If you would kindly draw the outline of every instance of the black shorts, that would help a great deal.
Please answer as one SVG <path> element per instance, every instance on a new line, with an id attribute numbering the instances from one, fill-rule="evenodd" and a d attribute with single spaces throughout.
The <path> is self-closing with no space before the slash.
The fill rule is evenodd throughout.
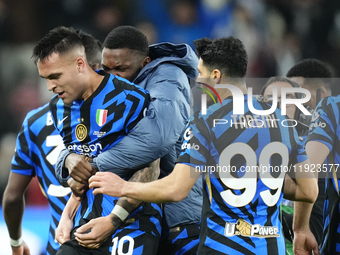
<path id="1" fill-rule="evenodd" d="M 182 225 L 163 231 L 161 240 L 159 246 L 157 255 L 174 255 L 178 254 L 189 255 L 193 255 L 197 254 L 198 245 L 199 243 L 200 227 L 199 223 L 195 224 L 190 224 Z"/>

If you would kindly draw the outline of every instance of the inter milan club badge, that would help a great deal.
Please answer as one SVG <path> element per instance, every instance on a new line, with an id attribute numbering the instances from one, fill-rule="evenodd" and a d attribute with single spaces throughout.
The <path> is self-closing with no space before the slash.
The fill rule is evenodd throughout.
<path id="1" fill-rule="evenodd" d="M 75 134 L 76 132 L 76 137 L 79 141 L 83 141 L 86 137 L 87 135 L 87 129 L 85 125 L 83 124 L 78 124 L 76 127 Z"/>
<path id="2" fill-rule="evenodd" d="M 100 127 L 104 125 L 106 122 L 107 118 L 107 114 L 108 110 L 98 109 L 97 110 L 96 117 L 96 121 L 97 123 Z"/>

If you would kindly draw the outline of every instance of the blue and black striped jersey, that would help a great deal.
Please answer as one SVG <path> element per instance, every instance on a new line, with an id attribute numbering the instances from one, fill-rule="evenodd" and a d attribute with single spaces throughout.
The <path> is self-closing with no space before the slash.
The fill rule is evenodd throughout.
<path id="1" fill-rule="evenodd" d="M 116 144 L 143 118 L 144 112 L 147 108 L 150 98 L 147 91 L 122 78 L 104 72 L 104 79 L 96 90 L 86 101 L 82 100 L 78 100 L 69 105 L 64 104 L 62 100 L 57 97 L 52 98 L 50 105 L 53 118 L 58 130 L 63 138 L 64 145 L 71 151 L 93 157 L 111 148 Z M 116 198 L 101 194 L 94 196 L 91 189 L 86 194 L 82 201 L 75 218 L 75 227 L 81 225 L 94 218 L 109 215 L 119 198 Z M 146 231 L 158 235 L 160 223 L 161 211 L 157 204 L 142 203 L 129 217 L 135 218 L 136 222 L 130 226 L 130 228 L 148 225 Z M 123 178 L 129 179 L 133 173 L 128 170 Z M 146 217 L 151 224 L 140 224 L 139 220 L 145 221 Z"/>
<path id="2" fill-rule="evenodd" d="M 250 112 L 247 104 L 248 96 L 244 96 L 244 115 L 233 115 L 233 101 L 230 97 L 223 101 L 221 106 L 216 104 L 208 108 L 207 115 L 196 114 L 184 136 L 183 150 L 177 162 L 192 165 L 195 170 L 204 173 L 204 193 L 200 242 L 197 254 L 268 254 L 272 255 L 285 254 L 285 246 L 279 218 L 279 208 L 282 198 L 282 189 L 285 173 L 294 163 L 306 161 L 307 157 L 304 149 L 299 143 L 299 139 L 295 129 L 289 125 L 279 109 L 267 116 L 255 115 Z M 253 97 L 252 101 L 255 109 L 262 110 L 267 110 L 270 106 Z"/>
<path id="3" fill-rule="evenodd" d="M 47 103 L 46 105 L 28 113 L 22 125 L 22 127 L 17 138 L 16 151 L 12 161 L 11 171 L 15 173 L 30 176 L 37 176 L 40 185 L 44 193 L 48 200 L 51 214 L 47 249 L 47 254 L 55 254 L 60 246 L 55 240 L 55 230 L 58 225 L 62 212 L 70 195 L 71 189 L 62 187 L 55 176 L 54 165 L 60 152 L 64 147 L 61 137 L 54 126 L 52 116 Z"/>
<path id="4" fill-rule="evenodd" d="M 105 73 L 104 79 L 96 90 L 86 101 L 82 100 L 76 100 L 70 105 L 65 105 L 62 100 L 57 95 L 50 100 L 50 107 L 55 125 L 60 134 L 63 138 L 63 142 L 68 150 L 91 157 L 95 157 L 100 153 L 112 147 L 122 139 L 138 122 L 143 116 L 144 110 L 148 106 L 149 100 L 149 96 L 148 92 L 128 81 L 122 78 Z"/>
<path id="5" fill-rule="evenodd" d="M 310 127 L 310 132 L 307 139 L 307 143 L 310 141 L 317 141 L 326 145 L 330 149 L 330 154 L 326 161 L 326 165 L 335 171 L 329 173 L 329 177 L 325 181 L 325 186 L 326 198 L 324 204 L 324 226 L 321 250 L 320 254 L 340 254 L 340 213 L 339 202 L 340 204 L 339 191 L 340 180 L 339 178 L 340 150 L 340 96 L 335 97 L 325 97 L 318 105 L 312 116 L 312 121 Z"/>

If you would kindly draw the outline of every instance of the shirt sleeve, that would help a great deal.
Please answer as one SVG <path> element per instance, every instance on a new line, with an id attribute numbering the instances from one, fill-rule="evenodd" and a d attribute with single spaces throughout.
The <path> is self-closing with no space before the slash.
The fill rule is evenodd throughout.
<path id="1" fill-rule="evenodd" d="M 62 150 L 59 155 L 55 166 L 55 173 L 58 180 L 62 185 L 68 187 L 68 186 L 67 182 L 70 177 L 69 174 L 68 169 L 64 167 L 66 158 L 71 152 L 66 148 Z"/>
<path id="2" fill-rule="evenodd" d="M 183 135 L 182 151 L 178 159 L 177 158 L 177 163 L 187 164 L 196 168 L 203 169 L 209 163 L 210 153 L 210 132 L 208 126 L 203 118 L 198 118 L 198 112 L 193 118 Z"/>
<path id="3" fill-rule="evenodd" d="M 310 141 L 316 141 L 320 142 L 324 144 L 332 151 L 334 142 L 336 138 L 336 128 L 338 123 L 337 118 L 339 118 L 339 111 L 336 105 L 333 104 L 333 100 L 329 97 L 323 99 L 318 105 L 316 109 L 313 114 L 310 126 L 309 134 L 307 138 L 307 142 Z"/>

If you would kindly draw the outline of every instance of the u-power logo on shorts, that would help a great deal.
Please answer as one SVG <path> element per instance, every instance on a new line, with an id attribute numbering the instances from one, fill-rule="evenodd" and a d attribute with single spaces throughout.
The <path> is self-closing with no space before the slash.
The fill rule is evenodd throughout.
<path id="1" fill-rule="evenodd" d="M 311 96 L 310 92 L 306 89 L 293 87 L 289 88 L 283 87 L 285 88 L 281 88 L 281 114 L 286 116 L 286 106 L 289 104 L 293 104 L 300 109 L 303 114 L 308 115 L 312 114 L 302 105 L 310 100 Z M 244 115 L 244 95 L 241 89 L 234 85 L 226 84 L 216 84 L 214 88 L 204 83 L 198 83 L 205 86 L 215 93 L 221 105 L 222 105 L 221 99 L 215 89 L 222 89 L 220 88 L 228 89 L 231 91 L 233 99 L 233 114 L 238 115 Z M 273 113 L 276 109 L 278 100 L 277 95 L 277 88 L 273 88 L 273 100 L 271 108 L 266 110 L 259 110 L 254 108 L 252 98 L 253 100 L 252 94 L 253 95 L 251 86 L 249 87 L 247 92 L 248 96 L 248 105 L 249 109 L 252 114 L 261 115 L 269 115 Z M 207 112 L 207 94 L 211 96 L 217 105 L 216 101 L 211 93 L 207 90 L 203 88 L 199 88 L 208 93 L 201 95 L 201 114 L 206 116 Z M 306 96 L 302 98 L 296 98 L 290 99 L 285 96 L 289 93 L 302 93 Z"/>

